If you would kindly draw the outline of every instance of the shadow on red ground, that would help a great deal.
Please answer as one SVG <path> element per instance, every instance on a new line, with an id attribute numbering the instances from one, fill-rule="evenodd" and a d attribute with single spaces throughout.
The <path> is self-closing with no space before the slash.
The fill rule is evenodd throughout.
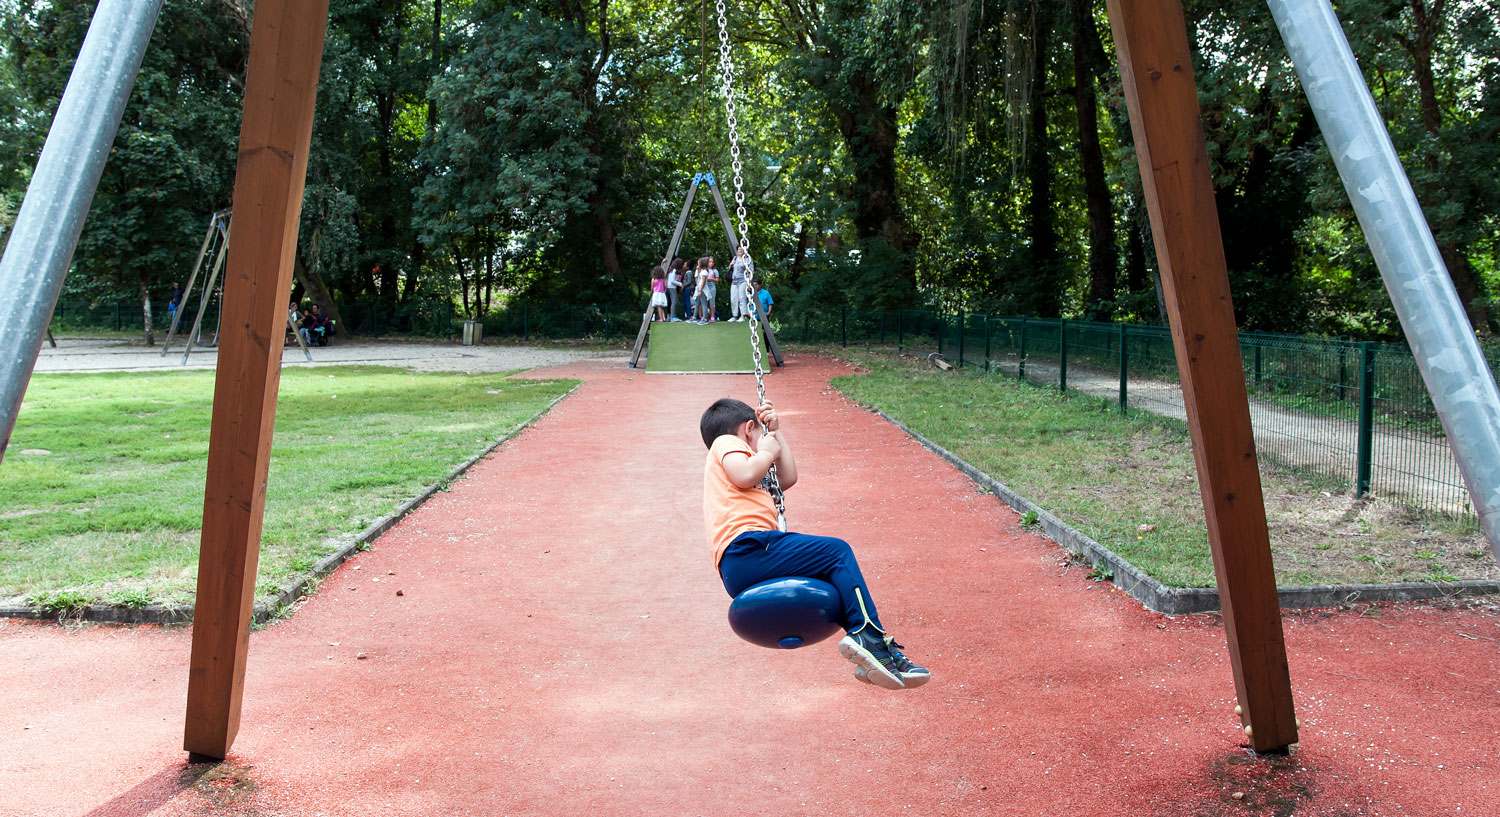
<path id="1" fill-rule="evenodd" d="M 1055 545 L 1020 527 L 1014 513 L 896 430 L 828 387 L 843 363 L 802 356 L 768 381 L 798 452 L 802 480 L 788 498 L 792 528 L 842 536 L 854 544 L 887 623 L 936 679 L 923 689 L 893 694 L 858 683 L 830 642 L 787 653 L 754 648 L 732 637 L 702 529 L 700 410 L 716 397 L 754 395 L 746 376 L 656 376 L 589 361 L 546 371 L 586 381 L 575 394 L 328 578 L 294 616 L 252 635 L 242 723 L 231 764 L 189 767 L 180 749 L 189 635 L 187 629 L 0 624 L 0 816 L 217 815 L 922 814 L 1257 815 L 1500 814 L 1500 629 L 1494 609 L 1391 606 L 1292 614 L 1285 622 L 1303 743 L 1288 757 L 1256 759 L 1242 747 L 1222 626 L 1214 616 L 1163 618 L 1084 574 Z"/>

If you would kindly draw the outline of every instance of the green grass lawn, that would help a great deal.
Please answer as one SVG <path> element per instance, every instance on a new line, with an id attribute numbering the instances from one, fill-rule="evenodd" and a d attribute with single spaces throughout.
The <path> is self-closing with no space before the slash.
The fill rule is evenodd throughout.
<path id="1" fill-rule="evenodd" d="M 178 373 L 38 374 L 33 377 L 0 473 L 0 595 L 44 599 L 61 593 L 136 605 L 190 602 L 195 586 L 214 375 L 210 370 Z M 572 387 L 575 382 L 510 379 L 504 374 L 415 373 L 397 368 L 353 367 L 288 368 L 282 372 L 257 585 L 258 598 L 267 596 L 404 500 L 414 496 Z"/>
<path id="2" fill-rule="evenodd" d="M 750 343 L 750 329 L 746 323 L 721 321 L 700 326 L 689 322 L 668 323 L 653 323 L 650 332 L 646 371 L 651 372 L 690 372 L 753 371 L 752 349 Z M 761 336 L 762 367 L 773 365 L 766 356 L 764 336 Z"/>
<path id="3" fill-rule="evenodd" d="M 1185 424 L 1136 410 L 1122 420 L 1115 404 L 1075 393 L 1066 396 L 970 368 L 945 373 L 915 360 L 841 349 L 842 355 L 866 369 L 868 373 L 836 378 L 833 384 L 858 402 L 881 409 L 1090 536 L 1169 586 L 1212 587 L 1215 581 L 1191 445 Z M 1262 460 L 1262 479 L 1279 584 L 1332 584 L 1493 577 L 1497 569 L 1479 534 L 1454 522 L 1413 514 L 1387 502 L 1354 500 L 1323 477 L 1281 468 Z"/>

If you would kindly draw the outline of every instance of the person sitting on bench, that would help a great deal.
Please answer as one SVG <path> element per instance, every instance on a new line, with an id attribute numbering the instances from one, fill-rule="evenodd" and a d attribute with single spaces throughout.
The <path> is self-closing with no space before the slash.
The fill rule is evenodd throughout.
<path id="1" fill-rule="evenodd" d="M 335 334 L 335 323 L 323 313 L 317 303 L 311 303 L 303 317 L 300 330 L 305 344 L 309 346 L 327 346 L 329 338 Z"/>

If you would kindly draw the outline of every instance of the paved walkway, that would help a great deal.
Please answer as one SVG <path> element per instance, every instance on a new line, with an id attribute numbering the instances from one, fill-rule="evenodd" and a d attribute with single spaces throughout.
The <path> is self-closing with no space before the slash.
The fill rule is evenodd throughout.
<path id="1" fill-rule="evenodd" d="M 798 451 L 802 480 L 789 496 L 793 527 L 838 533 L 854 542 L 887 622 L 936 679 L 920 690 L 892 693 L 857 683 L 830 642 L 788 653 L 748 646 L 731 635 L 701 527 L 699 410 L 716 396 L 753 392 L 745 376 L 648 376 L 605 361 L 580 361 L 541 374 L 584 378 L 580 390 L 330 577 L 294 616 L 252 634 L 242 725 L 228 764 L 189 767 L 180 749 L 189 631 L 0 622 L 0 817 L 492 815 L 1313 815 L 1500 814 L 1500 624 L 1493 608 L 1453 612 L 1418 606 L 1297 614 L 1286 623 L 1303 743 L 1289 759 L 1254 761 L 1242 747 L 1222 627 L 1213 616 L 1164 619 L 1063 563 L 1062 553 L 939 459 L 828 387 L 842 363 L 796 356 L 769 381 Z"/>
<path id="2" fill-rule="evenodd" d="M 1379 423 L 1372 429 L 1372 489 L 1376 494 L 1394 495 L 1422 507 L 1455 515 L 1474 514 L 1455 456 L 1445 438 Z M 1354 421 L 1293 410 L 1252 395 L 1249 402 L 1258 451 L 1272 454 L 1287 466 L 1312 469 L 1345 482 L 1352 490 L 1357 474 L 1358 423 Z M 1128 381 L 1127 405 L 1186 422 L 1186 411 L 1180 383 L 1140 378 Z M 1073 364 L 1068 369 L 1068 388 L 1115 402 L 1119 401 L 1119 374 Z M 1057 387 L 1058 365 L 1032 358 L 1027 364 L 1027 379 Z M 1015 363 L 1000 362 L 995 368 L 1015 376 Z"/>
<path id="3" fill-rule="evenodd" d="M 373 340 L 362 338 L 339 338 L 331 346 L 311 348 L 313 360 L 310 364 L 296 343 L 283 349 L 283 366 L 301 366 L 362 364 L 406 367 L 424 371 L 491 372 L 533 368 L 602 357 L 618 361 L 627 359 L 621 351 L 605 349 L 576 349 L 545 345 L 485 345 L 466 347 L 443 341 L 399 340 Z M 44 342 L 34 372 L 148 371 L 152 370 L 213 369 L 217 363 L 217 348 L 195 348 L 183 364 L 183 343 L 179 336 L 163 357 L 161 346 L 147 347 L 131 341 L 112 339 L 59 337 L 56 349 Z"/>

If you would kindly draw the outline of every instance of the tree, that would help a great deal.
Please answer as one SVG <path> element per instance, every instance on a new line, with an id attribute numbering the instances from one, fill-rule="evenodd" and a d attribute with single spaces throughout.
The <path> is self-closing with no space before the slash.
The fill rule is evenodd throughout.
<path id="1" fill-rule="evenodd" d="M 588 112 L 577 94 L 592 64 L 590 43 L 574 27 L 529 10 L 476 3 L 463 40 L 443 75 L 434 81 L 433 96 L 444 116 L 420 160 L 435 171 L 423 184 L 415 212 L 422 240 L 448 253 L 461 279 L 465 310 L 478 317 L 488 308 L 494 285 L 508 283 L 506 272 L 543 252 L 566 219 L 589 208 L 591 193 Z"/>
<path id="2" fill-rule="evenodd" d="M 155 343 L 151 292 L 166 290 L 172 281 L 185 278 L 202 237 L 208 215 L 227 204 L 232 181 L 239 115 L 239 96 L 246 42 L 228 7 L 181 0 L 167 0 L 130 97 L 74 257 L 74 268 L 65 283 L 64 293 L 101 299 L 129 292 L 140 299 L 145 342 Z M 8 57 L 21 95 L 34 114 L 22 126 L 31 130 L 21 141 L 38 152 L 94 11 L 92 2 L 62 2 L 11 11 L 2 22 Z M 33 152 L 23 161 L 28 167 L 36 162 Z"/>

